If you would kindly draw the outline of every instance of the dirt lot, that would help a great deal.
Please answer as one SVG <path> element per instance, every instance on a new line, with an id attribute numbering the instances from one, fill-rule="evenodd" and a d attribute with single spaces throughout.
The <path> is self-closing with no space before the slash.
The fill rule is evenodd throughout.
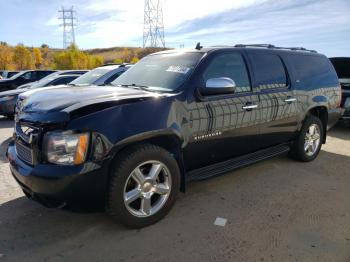
<path id="1" fill-rule="evenodd" d="M 4 155 L 6 140 L 12 133 L 12 122 L 0 118 L 0 142 L 1 146 L 0 165 L 0 261 L 260 261 L 350 261 L 350 125 L 342 124 L 330 131 L 328 141 L 317 159 L 311 163 L 303 163 L 295 162 L 286 157 L 280 157 L 251 166 L 221 177 L 190 185 L 186 194 L 181 194 L 174 208 L 164 220 L 157 224 L 141 230 L 129 230 L 115 224 L 104 213 L 73 213 L 63 210 L 47 209 L 25 198 L 11 176 Z M 214 220 L 218 217 L 227 218 L 227 223 L 225 227 L 214 226 Z"/>

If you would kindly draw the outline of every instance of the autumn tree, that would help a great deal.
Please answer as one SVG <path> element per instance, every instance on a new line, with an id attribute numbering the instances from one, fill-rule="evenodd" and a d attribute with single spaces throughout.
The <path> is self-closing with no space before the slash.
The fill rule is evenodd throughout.
<path id="1" fill-rule="evenodd" d="M 15 65 L 16 69 L 20 70 L 33 69 L 34 67 L 34 63 L 33 61 L 31 52 L 25 47 L 21 44 L 19 44 L 14 48 L 13 55 L 13 61 Z"/>
<path id="2" fill-rule="evenodd" d="M 103 64 L 103 58 L 99 56 L 90 55 L 85 52 L 79 50 L 77 46 L 73 44 L 65 51 L 64 51 L 57 53 L 54 57 L 54 67 L 57 69 L 61 69 L 65 70 L 72 69 L 90 69 L 94 68 Z"/>
<path id="3" fill-rule="evenodd" d="M 117 64 L 122 64 L 123 63 L 123 59 L 121 58 L 116 58 L 113 62 Z"/>
<path id="4" fill-rule="evenodd" d="M 39 48 L 33 48 L 33 53 L 35 66 L 37 69 L 41 68 L 43 64 L 43 60 L 41 52 Z"/>
<path id="5" fill-rule="evenodd" d="M 0 46 L 0 69 L 3 70 L 9 70 L 13 69 L 13 65 L 12 61 L 13 53 L 12 48 L 7 45 L 7 44 L 5 45 L 1 43 Z"/>
<path id="6" fill-rule="evenodd" d="M 137 57 L 133 57 L 131 61 L 131 64 L 134 64 L 138 62 L 139 60 L 139 58 Z"/>

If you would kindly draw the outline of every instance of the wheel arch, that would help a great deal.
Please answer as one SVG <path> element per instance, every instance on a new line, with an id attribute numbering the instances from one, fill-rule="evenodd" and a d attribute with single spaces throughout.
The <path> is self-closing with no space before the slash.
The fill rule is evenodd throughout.
<path id="1" fill-rule="evenodd" d="M 122 152 L 132 147 L 144 144 L 150 144 L 158 146 L 166 150 L 174 157 L 178 164 L 180 170 L 181 178 L 181 185 L 180 190 L 185 193 L 186 186 L 185 165 L 184 165 L 182 145 L 183 144 L 183 140 L 180 134 L 172 130 L 162 130 L 164 131 L 146 133 L 140 134 L 127 139 L 121 142 L 114 146 L 113 150 L 113 159 L 117 158 Z"/>
<path id="2" fill-rule="evenodd" d="M 319 118 L 321 120 L 323 127 L 323 135 L 322 142 L 323 144 L 326 143 L 327 132 L 328 114 L 328 109 L 326 106 L 322 105 L 318 106 L 316 106 L 309 109 L 304 120 L 305 122 L 306 117 L 312 115 Z"/>

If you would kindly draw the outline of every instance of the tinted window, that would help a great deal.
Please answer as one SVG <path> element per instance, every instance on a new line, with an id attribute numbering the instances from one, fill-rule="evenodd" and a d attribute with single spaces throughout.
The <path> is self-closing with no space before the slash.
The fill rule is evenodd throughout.
<path id="1" fill-rule="evenodd" d="M 70 84 L 74 85 L 82 86 L 86 85 L 90 85 L 92 84 L 102 76 L 110 71 L 111 69 L 101 67 L 103 68 L 97 68 L 93 70 L 88 72 L 89 73 L 84 74 L 76 79 Z"/>
<path id="2" fill-rule="evenodd" d="M 116 79 L 123 73 L 126 71 L 120 71 L 114 74 L 110 77 L 104 82 L 105 85 L 109 84 Z"/>
<path id="3" fill-rule="evenodd" d="M 55 80 L 50 83 L 50 85 L 63 85 L 69 83 L 78 77 L 71 76 L 69 77 L 63 77 Z"/>
<path id="4" fill-rule="evenodd" d="M 285 87 L 287 86 L 287 78 L 284 66 L 279 56 L 272 54 L 251 54 L 253 68 L 257 86 L 261 89 L 269 89 Z"/>
<path id="5" fill-rule="evenodd" d="M 24 73 L 21 77 L 27 80 L 34 80 L 35 78 L 35 72 L 31 71 L 29 72 Z"/>
<path id="6" fill-rule="evenodd" d="M 250 83 L 246 66 L 243 58 L 241 54 L 234 52 L 230 53 L 226 53 L 220 54 L 213 58 L 213 59 L 209 64 L 203 73 L 202 77 L 205 84 L 208 79 L 215 78 L 226 77 L 230 78 L 235 82 L 236 86 L 236 92 L 245 92 L 250 91 Z"/>
<path id="7" fill-rule="evenodd" d="M 310 89 L 316 88 L 325 87 L 335 86 L 339 84 L 338 80 L 337 75 L 331 63 L 326 57 L 317 55 L 291 55 L 287 58 L 294 69 L 296 76 L 297 85 L 303 88 Z"/>

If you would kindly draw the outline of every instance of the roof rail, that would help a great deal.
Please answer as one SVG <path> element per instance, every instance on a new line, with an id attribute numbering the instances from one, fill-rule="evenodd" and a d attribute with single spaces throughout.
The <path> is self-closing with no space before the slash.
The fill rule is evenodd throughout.
<path id="1" fill-rule="evenodd" d="M 302 47 L 280 47 L 269 44 L 250 44 L 246 45 L 242 44 L 237 44 L 233 47 L 241 47 L 239 48 L 248 47 L 260 47 L 265 48 L 278 49 L 282 49 L 296 51 L 304 51 L 316 53 L 318 52 L 314 50 L 310 50 Z"/>
<path id="2" fill-rule="evenodd" d="M 120 63 L 122 64 L 118 63 L 106 63 L 108 64 L 104 64 L 99 67 L 102 67 L 107 66 L 118 65 L 122 67 L 126 67 L 124 66 L 131 64 L 129 63 Z"/>

